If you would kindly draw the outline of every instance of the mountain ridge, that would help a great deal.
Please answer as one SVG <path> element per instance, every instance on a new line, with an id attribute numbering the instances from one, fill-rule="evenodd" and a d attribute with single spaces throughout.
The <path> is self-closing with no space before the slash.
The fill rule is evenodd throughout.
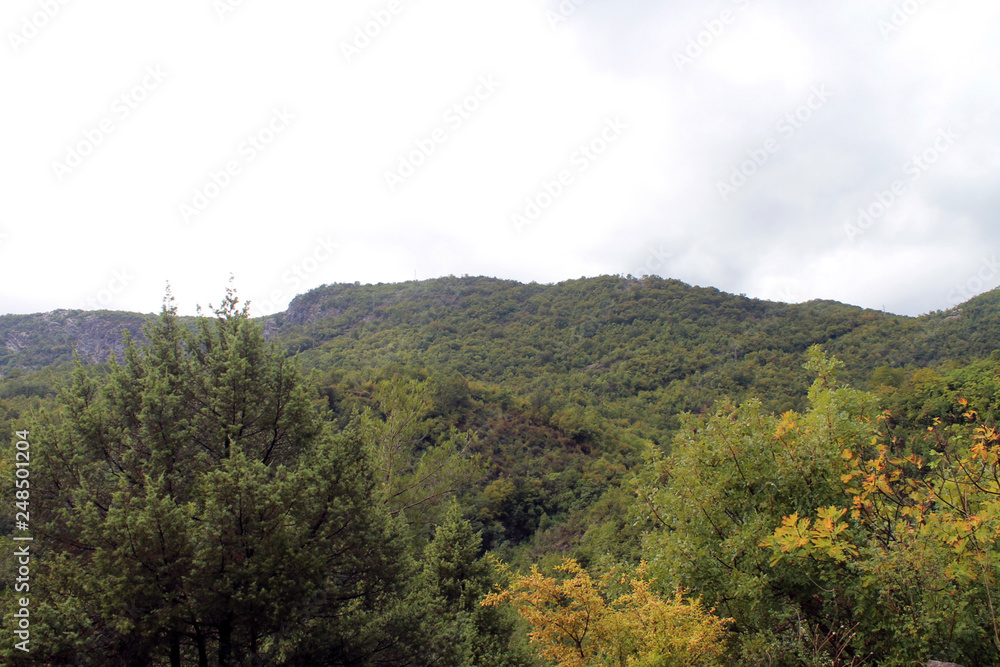
<path id="1" fill-rule="evenodd" d="M 642 332 L 683 341 L 710 333 L 726 338 L 737 363 L 743 352 L 774 348 L 799 353 L 812 344 L 828 345 L 832 352 L 863 357 L 866 371 L 880 358 L 891 366 L 932 364 L 947 355 L 968 359 L 986 356 L 1000 344 L 1000 290 L 984 293 L 956 307 L 915 317 L 893 314 L 825 299 L 793 304 L 752 298 L 654 276 L 640 278 L 607 276 L 569 280 L 551 284 L 525 283 L 490 277 L 451 277 L 371 285 L 340 283 L 321 286 L 294 297 L 285 311 L 261 318 L 266 336 L 291 352 L 315 352 L 337 338 L 383 337 L 392 330 L 401 340 L 384 340 L 386 346 L 407 346 L 416 352 L 426 352 L 443 340 L 472 337 L 462 344 L 486 345 L 516 332 L 535 340 L 533 347 L 546 347 L 546 337 L 585 353 L 589 339 L 618 336 L 646 345 Z M 0 315 L 0 374 L 14 368 L 30 370 L 71 361 L 76 353 L 85 363 L 100 363 L 122 349 L 122 331 L 141 341 L 143 325 L 155 316 L 123 311 L 60 310 L 26 315 Z M 582 366 L 598 368 L 615 360 L 595 357 Z M 812 323 L 808 336 L 798 331 L 804 322 Z"/>

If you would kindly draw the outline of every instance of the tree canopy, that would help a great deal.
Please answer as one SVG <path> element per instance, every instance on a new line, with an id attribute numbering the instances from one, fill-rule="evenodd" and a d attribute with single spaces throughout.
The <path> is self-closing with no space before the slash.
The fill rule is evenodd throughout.
<path id="1" fill-rule="evenodd" d="M 991 352 L 992 329 L 997 295 L 983 295 L 954 313 L 904 319 L 832 303 L 769 304 L 661 280 L 606 277 L 545 287 L 467 278 L 400 286 L 332 286 L 301 296 L 282 317 L 255 321 L 231 290 L 208 316 L 181 318 L 169 298 L 161 314 L 104 349 L 106 362 L 41 353 L 33 369 L 30 344 L 0 360 L 0 418 L 11 427 L 0 439 L 0 475 L 14 476 L 17 433 L 31 433 L 30 487 L 18 486 L 33 532 L 30 603 L 32 654 L 1 644 L 0 653 L 11 664 L 150 665 L 642 665 L 908 665 L 934 659 L 976 666 L 1000 662 L 1000 624 L 997 620 L 1000 353 Z M 13 503 L 0 512 L 0 603 L 8 625 L 19 607 Z M 72 313 L 49 318 L 60 327 L 74 327 Z"/>

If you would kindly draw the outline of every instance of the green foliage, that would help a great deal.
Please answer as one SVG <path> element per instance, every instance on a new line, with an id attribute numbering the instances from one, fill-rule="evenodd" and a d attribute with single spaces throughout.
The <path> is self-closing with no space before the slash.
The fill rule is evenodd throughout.
<path id="1" fill-rule="evenodd" d="M 126 331 L 134 336 L 140 333 L 145 323 L 151 320 L 151 316 L 132 313 L 104 311 L 90 312 L 75 310 L 59 310 L 48 313 L 33 315 L 0 315 L 0 339 L 6 343 L 0 347 L 0 377 L 25 369 L 38 369 L 47 366 L 71 363 L 76 355 L 92 364 L 102 362 L 112 353 L 122 351 L 122 332 Z"/>
<path id="2" fill-rule="evenodd" d="M 653 573 L 668 586 L 679 586 L 699 593 L 725 615 L 733 618 L 740 637 L 738 648 L 748 665 L 774 658 L 778 664 L 794 664 L 803 649 L 797 618 L 822 619 L 830 628 L 842 625 L 840 610 L 824 603 L 821 586 L 795 568 L 773 562 L 761 543 L 782 527 L 782 517 L 795 517 L 794 529 L 808 532 L 809 526 L 797 518 L 842 500 L 842 450 L 870 431 L 870 420 L 879 415 L 874 397 L 838 385 L 837 376 L 842 364 L 812 348 L 806 366 L 818 376 L 809 392 L 812 408 L 804 414 L 789 412 L 779 416 L 765 414 L 757 400 L 734 407 L 723 404 L 711 416 L 686 416 L 668 457 L 650 447 L 646 463 L 636 480 L 636 516 L 648 524 L 644 552 Z M 833 533 L 827 549 L 836 553 L 843 549 Z M 788 629 L 798 641 L 780 637 Z"/>
<path id="3" fill-rule="evenodd" d="M 889 664 L 906 664 L 909 655 L 946 655 L 967 664 L 995 664 L 1000 656 L 1000 627 L 993 602 L 998 565 L 1000 528 L 1000 436 L 995 427 L 982 422 L 965 398 L 958 400 L 957 411 L 970 423 L 928 427 L 930 460 L 903 449 L 887 429 L 874 430 L 870 443 L 860 439 L 842 454 L 847 470 L 842 477 L 846 504 L 819 510 L 820 519 L 813 527 L 793 514 L 764 544 L 774 550 L 774 562 L 788 560 L 807 572 L 857 613 L 857 625 L 863 645 Z"/>
<path id="4" fill-rule="evenodd" d="M 636 516 L 648 527 L 643 547 L 653 571 L 668 585 L 693 589 L 734 619 L 736 635 L 731 659 L 742 664 L 833 665 L 863 664 L 904 665 L 933 658 L 949 658 L 968 665 L 995 664 L 1000 654 L 1000 631 L 993 602 L 998 560 L 1000 435 L 965 399 L 960 399 L 929 427 L 923 427 L 924 443 L 910 425 L 922 421 L 926 401 L 911 401 L 911 414 L 899 416 L 880 410 L 877 397 L 839 384 L 843 364 L 812 348 L 805 366 L 818 376 L 809 392 L 810 407 L 805 414 L 765 415 L 753 400 L 734 408 L 723 406 L 710 417 L 687 417 L 668 457 L 651 447 L 647 462 L 636 479 Z M 992 405 L 996 362 L 985 362 L 944 375 L 917 373 L 896 392 L 896 400 L 947 395 L 955 385 L 979 389 L 984 405 Z"/>
<path id="5" fill-rule="evenodd" d="M 379 492 L 391 515 L 405 515 L 408 524 L 418 532 L 437 522 L 437 510 L 445 499 L 483 477 L 484 467 L 481 454 L 473 453 L 476 437 L 474 432 L 461 432 L 453 426 L 437 443 L 426 442 L 432 426 L 426 416 L 431 408 L 433 397 L 426 381 L 404 380 L 396 377 L 378 382 L 373 390 L 375 409 L 366 410 L 360 418 L 361 430 L 369 449 L 369 455 L 376 469 Z"/>
<path id="6" fill-rule="evenodd" d="M 42 651 L 53 661 L 88 664 L 156 664 L 171 656 L 203 661 L 208 653 L 219 665 L 264 660 L 296 661 L 302 654 L 334 660 L 368 656 L 388 649 L 379 617 L 402 584 L 405 563 L 396 526 L 373 499 L 377 483 L 358 428 L 331 435 L 312 407 L 296 366 L 265 344 L 259 326 L 251 323 L 230 292 L 212 322 L 200 321 L 197 335 L 179 325 L 171 307 L 147 331 L 148 344 L 142 351 L 129 343 L 122 364 L 113 363 L 107 378 L 95 378 L 78 365 L 58 413 L 40 415 L 30 426 L 36 447 L 33 525 L 41 541 L 33 613 Z"/>
<path id="7" fill-rule="evenodd" d="M 534 662 L 532 656 L 518 640 L 516 617 L 507 609 L 487 607 L 479 604 L 502 579 L 502 572 L 481 553 L 481 540 L 468 521 L 461 518 L 457 506 L 453 506 L 436 530 L 434 538 L 424 550 L 418 588 L 424 609 L 422 616 L 424 622 L 417 651 L 424 664 L 463 666 L 531 666 Z"/>
<path id="8" fill-rule="evenodd" d="M 254 324 L 230 292 L 214 318 L 181 318 L 168 306 L 160 317 L 72 311 L 0 318 L 0 421 L 33 433 L 32 521 L 37 530 L 32 627 L 47 640 L 42 661 L 69 664 L 353 664 L 534 665 L 526 620 L 508 606 L 482 606 L 490 591 L 516 588 L 518 577 L 497 564 L 497 555 L 523 571 L 573 561 L 578 569 L 559 580 L 584 582 L 583 572 L 649 572 L 630 581 L 590 579 L 590 590 L 608 612 L 604 639 L 622 664 L 664 664 L 691 628 L 625 611 L 660 605 L 682 620 L 699 598 L 733 620 L 717 638 L 722 663 L 746 665 L 902 665 L 933 658 L 984 666 L 1000 659 L 996 618 L 998 416 L 1000 412 L 1000 292 L 985 294 L 955 310 L 908 318 L 821 301 L 792 305 L 746 299 L 669 280 L 602 277 L 545 286 L 471 277 L 389 285 L 329 285 L 296 298 L 287 312 Z M 10 554 L 12 515 L 0 510 L 1 554 Z M 0 473 L 10 476 L 12 442 L 0 437 Z M 9 614 L 12 592 L 9 575 L 0 580 L 0 600 Z M 12 561 L 0 554 L 0 571 L 11 573 Z"/>

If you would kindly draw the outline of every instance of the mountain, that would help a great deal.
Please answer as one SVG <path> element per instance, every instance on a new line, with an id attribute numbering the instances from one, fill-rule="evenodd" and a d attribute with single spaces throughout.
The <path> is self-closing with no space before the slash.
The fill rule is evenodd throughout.
<path id="1" fill-rule="evenodd" d="M 638 279 L 604 276 L 544 285 L 478 277 L 449 277 L 417 282 L 372 285 L 340 284 L 323 286 L 294 298 L 286 311 L 264 319 L 265 335 L 290 352 L 300 354 L 308 367 L 358 370 L 393 364 L 442 369 L 473 379 L 515 387 L 521 392 L 579 392 L 609 401 L 653 395 L 676 404 L 660 406 L 673 412 L 702 407 L 722 394 L 768 393 L 774 410 L 795 406 L 809 379 L 799 368 L 801 353 L 818 343 L 847 363 L 849 380 L 864 384 L 878 366 L 917 367 L 983 358 L 1000 345 L 1000 290 L 983 294 L 958 307 L 913 318 L 826 301 L 789 304 L 753 299 L 656 277 Z M 0 316 L 0 374 L 15 369 L 34 370 L 72 360 L 74 350 L 86 363 L 99 363 L 121 348 L 123 330 L 137 339 L 150 316 L 124 312 L 62 310 L 44 314 Z M 700 397 L 694 401 L 679 396 L 697 388 Z M 784 389 L 773 385 L 777 370 L 783 375 Z"/>
<path id="2" fill-rule="evenodd" d="M 425 563 L 413 586 L 426 586 L 437 554 L 464 553 L 463 569 L 488 551 L 522 575 L 534 564 L 549 569 L 568 558 L 606 579 L 607 567 L 650 563 L 666 591 L 687 590 L 737 621 L 730 664 L 770 664 L 773 651 L 783 651 L 791 665 L 807 651 L 840 660 L 847 643 L 830 644 L 837 623 L 860 629 L 858 655 L 895 655 L 897 627 L 911 655 L 972 656 L 991 643 L 982 628 L 1000 629 L 962 560 L 942 571 L 940 555 L 954 553 L 955 536 L 999 515 L 997 510 L 951 523 L 935 513 L 925 524 L 945 528 L 910 553 L 907 530 L 885 537 L 882 526 L 894 526 L 901 506 L 912 516 L 913 489 L 935 490 L 931 473 L 960 476 L 991 460 L 991 474 L 962 483 L 968 493 L 1000 494 L 979 484 L 1000 471 L 1000 291 L 983 294 L 956 308 L 911 318 L 825 300 L 788 304 L 753 299 L 664 279 L 603 276 L 548 285 L 469 277 L 381 285 L 333 284 L 296 296 L 285 312 L 260 320 L 265 337 L 307 371 L 296 400 L 353 450 L 336 468 L 368 460 L 380 489 L 357 497 L 367 508 L 379 503 L 405 527 L 407 562 Z M 261 390 L 261 377 L 283 388 L 288 364 L 281 354 L 271 358 L 256 330 L 227 296 L 230 310 L 190 348 L 159 330 L 160 365 L 148 376 L 143 363 L 113 373 L 106 395 L 91 392 L 107 380 L 106 359 L 122 351 L 123 333 L 140 341 L 151 314 L 67 311 L 0 317 L 0 419 L 10 426 L 0 440 L 0 461 L 12 476 L 16 444 L 30 429 L 34 456 L 59 456 L 92 428 L 144 427 L 167 435 L 208 418 L 204 439 L 237 432 L 260 435 L 259 425 L 219 432 L 213 420 L 257 415 L 270 394 Z M 806 534 L 825 540 L 824 525 L 858 543 L 823 542 L 830 556 L 857 556 L 849 568 L 801 558 L 784 564 L 761 549 Z M 83 436 L 78 456 L 32 470 L 32 492 L 66 463 L 98 458 L 93 480 L 111 480 L 103 441 Z M 889 499 L 874 523 L 853 514 L 851 531 L 837 522 L 843 495 L 862 492 Z M 917 595 L 938 629 L 899 620 Z M 69 377 L 75 356 L 87 364 L 60 410 L 55 393 Z M 952 641 L 953 619 L 973 608 L 979 616 L 960 644 Z M 469 630 L 465 617 L 448 611 L 442 646 Z M 176 383 L 177 370 L 208 369 L 214 384 Z M 145 460 L 146 432 L 140 429 L 129 464 Z M 12 509 L 0 517 L 0 539 L 15 532 Z M 894 609 L 876 583 L 893 574 Z M 202 460 L 184 453 L 162 458 L 180 467 Z M 179 350 L 197 361 L 175 368 L 173 354 Z M 886 465 L 899 467 L 891 478 L 867 473 Z M 156 478 L 137 475 L 119 478 L 123 487 Z M 223 457 L 225 471 L 245 463 L 242 457 Z M 268 355 L 273 373 L 258 374 Z M 745 651 L 757 651 L 762 660 L 746 661 Z M 191 443 L 187 434 L 161 442 Z M 870 609 L 889 610 L 883 623 Z M 854 567 L 873 567 L 867 580 Z M 177 418 L 176 408 L 199 417 Z"/>
<path id="3" fill-rule="evenodd" d="M 534 394 L 602 407 L 603 413 L 654 411 L 669 423 L 679 411 L 704 409 L 721 396 L 760 395 L 770 410 L 799 409 L 810 377 L 801 367 L 804 350 L 817 343 L 846 362 L 848 380 L 864 386 L 878 367 L 921 367 L 986 357 L 1000 344 L 1000 292 L 987 293 L 955 309 L 910 318 L 828 301 L 787 304 L 747 298 L 656 277 L 638 279 L 604 276 L 549 285 L 528 284 L 485 278 L 453 278 L 385 285 L 328 285 L 296 297 L 285 312 L 268 319 L 266 332 L 291 352 L 300 353 L 309 367 L 351 369 L 397 364 L 449 370 L 470 378 L 507 386 L 526 396 Z"/>
<path id="4" fill-rule="evenodd" d="M 298 355 L 306 368 L 319 371 L 321 385 L 334 386 L 347 375 L 392 367 L 486 383 L 525 400 L 545 419 L 558 414 L 565 423 L 584 423 L 584 412 L 660 445 L 668 442 L 682 412 L 702 412 L 721 399 L 760 398 L 767 411 L 803 410 L 810 376 L 802 367 L 803 352 L 816 343 L 846 363 L 845 379 L 858 386 L 867 387 L 877 369 L 912 369 L 964 363 L 987 356 L 1000 345 L 1000 290 L 983 294 L 956 308 L 912 318 L 825 300 L 788 304 L 744 297 L 668 279 L 604 276 L 544 285 L 480 277 L 446 278 L 381 285 L 330 284 L 295 297 L 286 311 L 263 319 L 265 334 L 281 348 Z M 121 348 L 121 331 L 141 339 L 141 327 L 152 316 L 117 312 L 56 311 L 44 314 L 0 317 L 0 373 L 16 373 L 71 361 L 74 349 L 86 363 L 99 363 Z"/>
<path id="5" fill-rule="evenodd" d="M 107 360 L 109 354 L 122 349 L 122 332 L 127 331 L 134 337 L 141 337 L 142 325 L 154 316 L 125 312 L 66 310 L 57 310 L 47 313 L 24 315 L 0 315 L 0 376 L 13 369 L 34 370 L 71 361 L 76 352 L 84 362 L 99 363 Z"/>

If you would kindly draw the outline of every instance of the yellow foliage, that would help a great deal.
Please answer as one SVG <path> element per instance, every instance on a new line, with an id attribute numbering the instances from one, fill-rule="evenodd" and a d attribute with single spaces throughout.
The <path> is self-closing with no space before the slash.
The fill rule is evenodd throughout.
<path id="1" fill-rule="evenodd" d="M 685 599 L 679 590 L 672 598 L 665 599 L 653 592 L 643 563 L 633 575 L 619 575 L 613 570 L 595 581 L 575 560 L 565 559 L 555 570 L 564 574 L 561 578 L 545 576 L 534 566 L 529 574 L 516 577 L 509 589 L 489 594 L 481 604 L 488 607 L 510 601 L 531 627 L 530 638 L 543 658 L 563 667 L 617 666 L 622 667 L 710 666 L 719 664 L 724 648 L 726 619 L 720 619 L 702 607 L 700 601 Z M 627 591 L 614 597 L 612 590 L 623 586 Z"/>
<path id="2" fill-rule="evenodd" d="M 886 552 L 919 549 L 933 550 L 944 577 L 962 585 L 991 578 L 989 560 L 1000 544 L 1000 430 L 981 421 L 962 432 L 941 430 L 941 420 L 937 417 L 928 431 L 934 434 L 935 451 L 929 467 L 917 453 L 893 458 L 881 432 L 872 437 L 868 448 L 844 448 L 841 456 L 849 470 L 840 476 L 846 495 L 853 497 L 850 508 L 819 507 L 817 520 L 801 519 L 797 513 L 783 518 L 782 525 L 760 544 L 772 550 L 772 566 L 783 560 L 808 559 L 841 562 L 858 558 L 860 545 L 871 544 Z M 958 399 L 967 419 L 980 419 L 965 399 Z M 940 562 L 943 556 L 951 562 Z"/>
<path id="3" fill-rule="evenodd" d="M 774 555 L 771 560 L 771 566 L 775 565 L 782 560 L 785 554 L 823 559 L 830 558 L 836 561 L 843 561 L 858 554 L 858 549 L 843 536 L 848 527 L 842 520 L 849 510 L 831 507 L 817 509 L 818 517 L 814 524 L 811 519 L 800 519 L 797 513 L 783 518 L 781 527 L 777 528 L 774 533 L 762 542 L 760 546 L 772 548 Z"/>

